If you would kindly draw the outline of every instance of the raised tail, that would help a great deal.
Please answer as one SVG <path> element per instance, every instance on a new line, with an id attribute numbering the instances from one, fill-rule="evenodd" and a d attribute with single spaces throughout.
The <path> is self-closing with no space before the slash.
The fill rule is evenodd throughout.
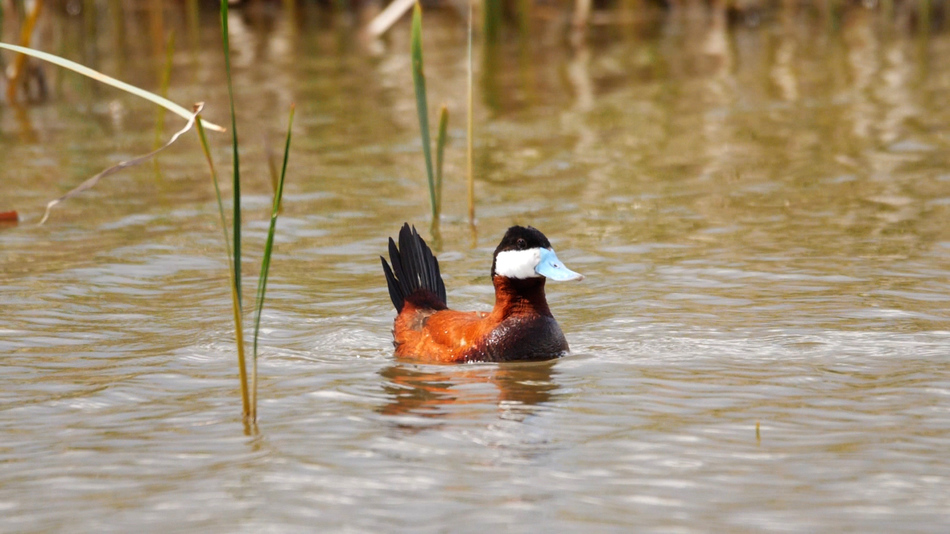
<path id="1" fill-rule="evenodd" d="M 389 253 L 392 269 L 382 256 L 380 257 L 386 278 L 391 299 L 397 311 L 401 312 L 407 300 L 417 307 L 439 310 L 446 309 L 446 291 L 440 272 L 438 262 L 427 245 L 414 228 L 405 223 L 399 233 L 399 249 L 392 238 L 389 239 Z"/>

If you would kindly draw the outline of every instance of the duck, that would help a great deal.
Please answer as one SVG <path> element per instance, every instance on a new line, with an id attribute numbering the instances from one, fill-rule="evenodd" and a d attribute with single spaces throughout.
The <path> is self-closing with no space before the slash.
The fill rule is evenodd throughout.
<path id="1" fill-rule="evenodd" d="M 563 332 L 551 312 L 545 296 L 545 282 L 549 279 L 557 281 L 583 280 L 582 275 L 567 268 L 558 258 L 547 237 L 532 226 L 512 226 L 506 232 L 494 252 L 490 276 L 495 290 L 495 302 L 491 312 L 463 312 L 449 309 L 437 258 L 415 228 L 405 223 L 399 231 L 398 244 L 389 237 L 389 263 L 380 256 L 391 300 L 397 312 L 392 329 L 395 358 L 435 363 L 530 361 L 551 360 L 567 354 L 570 349 Z"/>

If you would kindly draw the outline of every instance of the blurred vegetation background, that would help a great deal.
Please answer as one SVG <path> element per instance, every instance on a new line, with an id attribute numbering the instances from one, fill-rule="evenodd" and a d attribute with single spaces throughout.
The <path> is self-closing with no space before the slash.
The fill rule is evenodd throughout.
<path id="1" fill-rule="evenodd" d="M 945 29 L 948 17 L 947 0 L 535 0 L 474 0 L 474 24 L 481 43 L 490 45 L 498 40 L 540 38 L 547 44 L 567 44 L 575 47 L 624 39 L 651 39 L 658 32 L 703 32 L 711 29 L 726 32 L 738 26 L 805 24 L 834 33 L 851 20 L 862 19 L 878 31 L 926 36 Z M 168 49 L 170 31 L 178 27 L 196 45 L 200 18 L 213 15 L 219 4 L 217 0 L 0 0 L 0 37 L 1 41 L 72 55 L 57 18 L 82 18 L 84 33 L 110 34 L 113 46 L 158 56 Z M 352 32 L 368 50 L 377 49 L 393 24 L 407 24 L 410 1 L 352 0 L 231 0 L 235 14 L 260 27 L 274 24 L 278 17 L 289 19 L 300 32 L 343 30 Z M 6 53 L 0 55 L 0 78 L 7 101 L 16 100 L 15 94 L 22 89 L 22 101 L 37 102 L 48 98 L 47 68 Z M 459 19 L 458 31 L 463 32 L 470 5 L 463 0 L 427 0 L 421 3 L 427 11 L 437 10 Z"/>

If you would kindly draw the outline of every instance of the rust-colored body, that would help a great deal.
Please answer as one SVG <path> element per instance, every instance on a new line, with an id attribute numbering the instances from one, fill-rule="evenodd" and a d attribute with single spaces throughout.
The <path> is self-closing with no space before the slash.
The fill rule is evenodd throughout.
<path id="1" fill-rule="evenodd" d="M 491 312 L 462 312 L 446 309 L 433 309 L 430 299 L 408 299 L 394 322 L 393 334 L 397 357 L 447 363 L 473 361 L 523 361 L 552 359 L 570 350 L 565 337 L 550 311 L 544 295 L 544 278 L 516 280 L 495 276 L 493 280 L 496 298 L 495 306 Z"/>

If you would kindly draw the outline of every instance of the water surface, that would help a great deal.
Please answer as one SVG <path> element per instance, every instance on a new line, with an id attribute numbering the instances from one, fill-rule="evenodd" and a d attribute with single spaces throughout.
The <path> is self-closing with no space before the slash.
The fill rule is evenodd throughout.
<path id="1" fill-rule="evenodd" d="M 156 111 L 140 101 L 51 69 L 52 98 L 48 103 L 0 112 L 0 210 L 18 209 L 24 221 L 0 228 L 0 511 L 3 531 L 201 530 L 218 532 L 395 531 L 944 531 L 950 524 L 950 384 L 948 316 L 950 249 L 950 109 L 950 38 L 940 30 L 924 34 L 882 22 L 873 12 L 851 9 L 836 27 L 800 12 L 731 27 L 707 12 L 672 13 L 645 26 L 594 31 L 585 47 L 573 48 L 547 22 L 505 31 L 501 45 L 478 47 L 477 156 L 478 225 L 474 236 L 466 219 L 464 155 L 465 33 L 450 12 L 426 13 L 426 65 L 432 101 L 448 103 L 452 120 L 439 257 L 452 307 L 483 310 L 491 307 L 490 254 L 509 224 L 532 224 L 546 233 L 567 265 L 588 276 L 582 283 L 548 284 L 548 299 L 573 349 L 572 356 L 542 364 L 431 366 L 395 361 L 391 354 L 391 309 L 378 257 L 404 220 L 428 234 L 428 203 L 409 69 L 408 24 L 398 24 L 379 47 L 364 44 L 345 20 L 307 9 L 292 18 L 276 9 L 234 16 L 235 71 L 245 185 L 246 271 L 254 279 L 270 208 L 266 151 L 278 151 L 289 105 L 298 104 L 294 143 L 261 337 L 260 435 L 247 437 L 242 430 L 224 252 L 210 182 L 196 141 L 190 136 L 151 163 L 119 174 L 57 208 L 48 224 L 36 227 L 43 205 L 104 167 L 154 147 Z M 147 14 L 131 11 L 118 23 L 106 12 L 50 17 L 48 49 L 155 90 L 164 59 Z M 171 6 L 162 20 L 178 34 L 170 97 L 178 102 L 207 101 L 210 120 L 228 121 L 215 14 L 201 13 L 197 24 Z M 229 139 L 217 136 L 215 158 L 227 170 Z"/>

